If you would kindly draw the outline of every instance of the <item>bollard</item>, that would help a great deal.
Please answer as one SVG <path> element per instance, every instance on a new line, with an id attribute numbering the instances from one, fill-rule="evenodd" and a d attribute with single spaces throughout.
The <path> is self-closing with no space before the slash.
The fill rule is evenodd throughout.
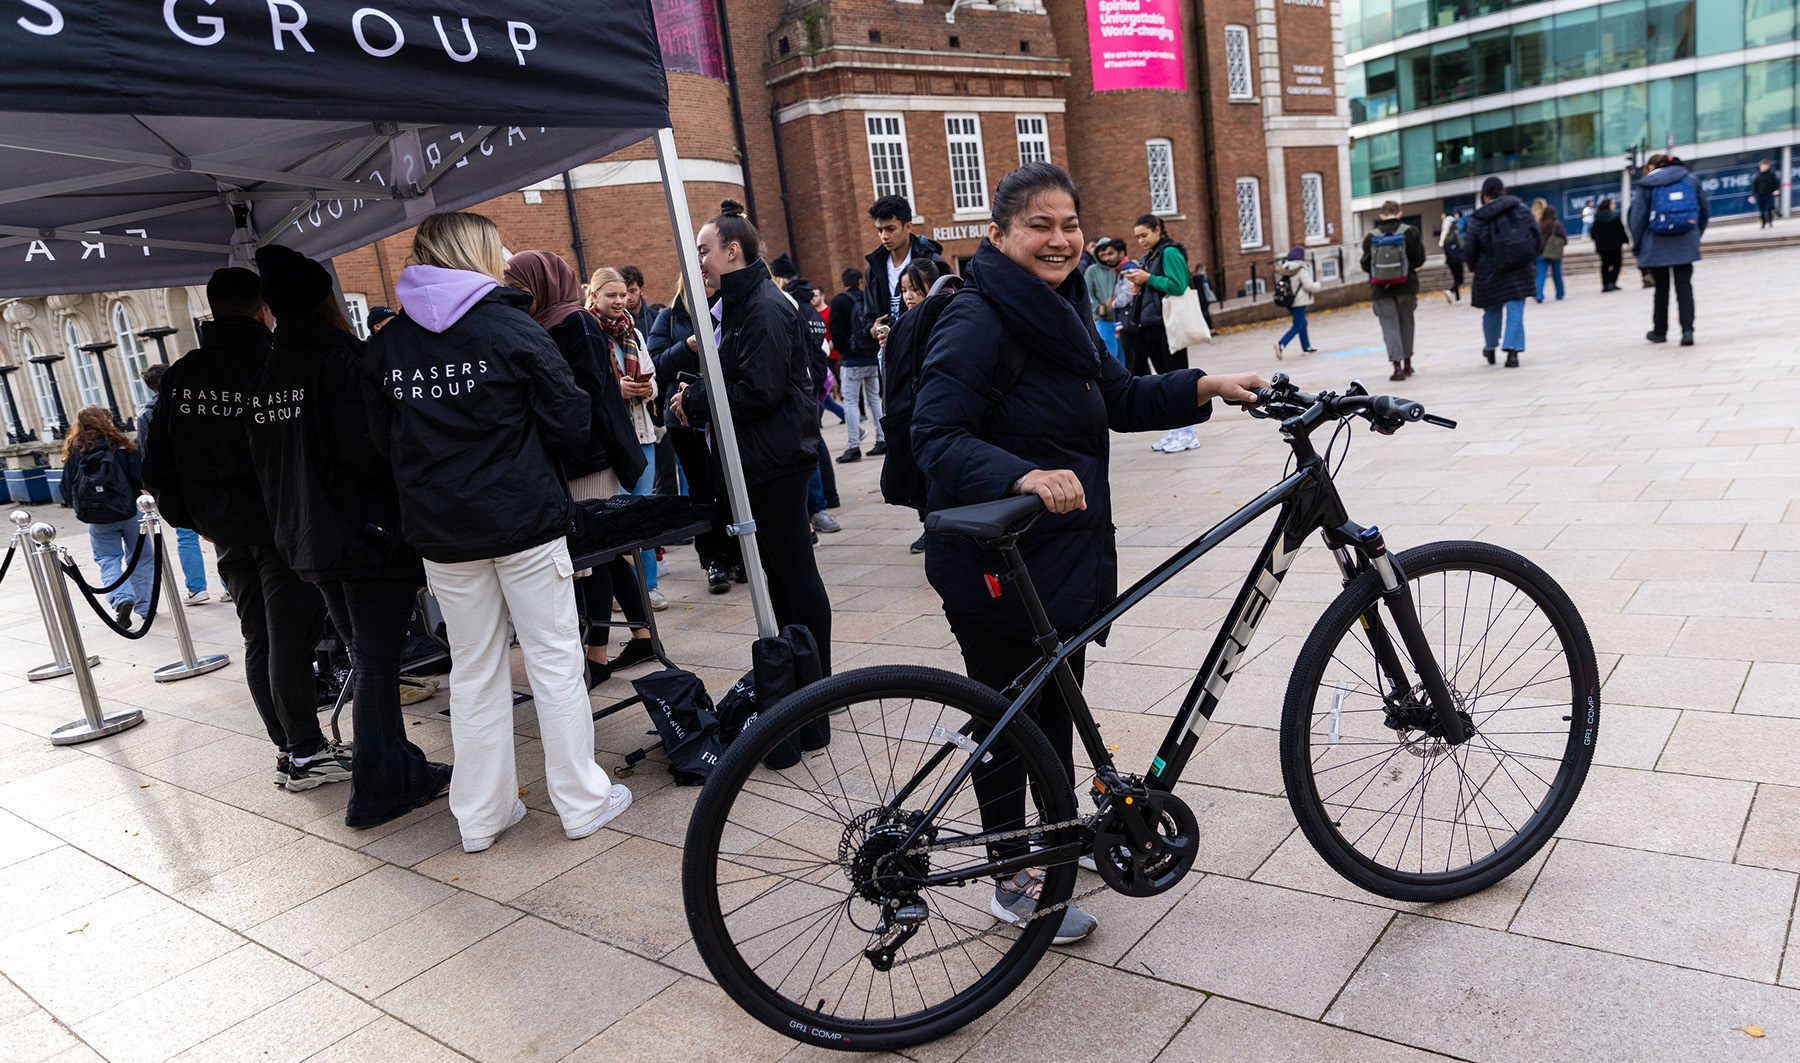
<path id="1" fill-rule="evenodd" d="M 50 591 L 49 598 L 66 647 L 71 651 L 69 657 L 85 717 L 57 728 L 51 733 L 50 740 L 54 745 L 76 744 L 124 731 L 144 722 L 142 710 L 134 709 L 108 716 L 102 711 L 95 689 L 70 598 L 58 561 L 60 552 L 54 542 L 56 534 L 54 526 L 46 522 L 39 522 L 31 526 L 29 536 L 35 545 L 32 558 Z"/>
<path id="2" fill-rule="evenodd" d="M 18 510 L 11 513 L 10 518 L 15 527 L 13 542 L 21 551 L 20 558 L 31 582 L 46 628 L 49 644 L 54 656 L 53 662 L 30 669 L 26 674 L 27 680 L 38 681 L 70 675 L 73 669 L 69 654 L 56 620 L 48 589 L 34 557 L 35 552 L 28 531 L 30 516 L 26 511 Z M 86 661 L 90 668 L 98 666 L 100 662 L 97 656 L 90 655 Z"/>
<path id="3" fill-rule="evenodd" d="M 158 578 L 162 580 L 162 600 L 166 602 L 175 627 L 182 660 L 154 669 L 152 676 L 159 683 L 172 682 L 218 670 L 230 662 L 227 654 L 197 656 L 185 615 L 180 584 L 177 579 L 173 561 L 166 550 L 158 549 Z M 152 545 L 161 545 L 161 519 L 153 497 L 147 493 L 139 496 L 137 506 L 140 512 L 140 535 L 152 536 Z"/>

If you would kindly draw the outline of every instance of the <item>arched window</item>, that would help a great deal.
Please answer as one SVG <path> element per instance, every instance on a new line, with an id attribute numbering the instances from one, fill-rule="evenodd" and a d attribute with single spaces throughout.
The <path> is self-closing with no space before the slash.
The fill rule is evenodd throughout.
<path id="1" fill-rule="evenodd" d="M 142 379 L 143 372 L 148 366 L 148 353 L 144 341 L 136 335 L 136 328 L 128 309 L 122 301 L 117 301 L 112 306 L 112 323 L 134 406 L 139 410 L 149 403 L 151 396 Z"/>
<path id="2" fill-rule="evenodd" d="M 53 376 L 51 366 L 30 362 L 30 359 L 38 357 L 40 353 L 31 333 L 23 331 L 20 335 L 22 356 L 29 368 L 33 386 L 33 392 L 46 437 L 54 437 L 63 426 L 57 416 L 56 404 L 53 395 Z"/>
<path id="3" fill-rule="evenodd" d="M 104 405 L 104 395 L 96 361 L 90 352 L 80 350 L 83 341 L 73 318 L 64 318 L 63 337 L 68 358 L 74 367 L 78 394 L 78 406 Z M 74 416 L 75 411 L 71 410 L 69 415 Z"/>

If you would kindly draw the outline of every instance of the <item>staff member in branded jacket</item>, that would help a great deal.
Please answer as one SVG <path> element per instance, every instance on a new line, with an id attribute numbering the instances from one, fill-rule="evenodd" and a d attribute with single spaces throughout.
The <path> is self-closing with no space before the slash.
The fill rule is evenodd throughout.
<path id="1" fill-rule="evenodd" d="M 624 485 L 635 483 L 647 488 L 654 477 L 652 451 L 641 443 L 637 425 L 649 420 L 645 415 L 634 421 L 613 363 L 611 344 L 594 312 L 580 308 L 581 286 L 572 266 L 555 254 L 526 250 L 507 260 L 505 281 L 532 295 L 531 316 L 545 328 L 568 362 L 579 387 L 589 397 L 591 429 L 584 444 L 559 455 L 574 500 L 607 499 L 628 492 Z M 590 689 L 609 677 L 613 669 L 653 658 L 644 601 L 629 563 L 620 557 L 577 580 L 590 625 L 587 634 L 587 683 Z M 639 624 L 617 662 L 609 663 L 611 604 L 616 597 L 629 620 Z M 617 270 L 602 269 L 594 272 L 593 300 L 603 302 L 602 288 L 611 281 L 624 288 Z M 610 293 L 615 304 L 623 291 Z"/>
<path id="2" fill-rule="evenodd" d="M 324 627 L 325 606 L 316 588 L 295 574 L 276 547 L 244 427 L 245 406 L 273 346 L 272 315 L 264 303 L 261 278 L 247 269 L 225 268 L 214 273 L 206 288 L 214 319 L 200 326 L 201 346 L 172 364 L 163 377 L 145 448 L 143 474 L 169 524 L 195 529 L 218 548 L 217 570 L 232 597 L 245 643 L 245 676 L 253 700 L 279 753 L 273 782 L 295 792 L 351 778 L 351 750 L 328 743 L 318 724 L 313 656 Z"/>
<path id="3" fill-rule="evenodd" d="M 439 213 L 423 218 L 415 232 L 411 261 L 395 288 L 405 310 L 371 342 L 364 361 L 372 441 L 394 464 L 406 540 L 423 556 L 427 579 L 444 614 L 452 649 L 451 718 L 456 764 L 450 799 L 466 852 L 484 851 L 527 813 L 518 796 L 507 614 L 511 615 L 535 699 L 550 798 L 570 839 L 588 837 L 627 808 L 632 796 L 594 761 L 594 739 L 567 543 L 572 503 L 552 452 L 580 447 L 590 431 L 590 403 L 549 334 L 529 316 L 530 295 L 498 285 L 505 268 L 498 229 L 490 219 L 474 213 Z"/>
<path id="4" fill-rule="evenodd" d="M 1051 621 L 1065 638 L 1117 593 L 1117 556 L 1108 479 L 1111 431 L 1132 432 L 1191 425 L 1208 419 L 1212 397 L 1252 400 L 1246 388 L 1264 385 L 1256 374 L 1206 376 L 1200 370 L 1172 368 L 1154 376 L 1134 376 L 1103 351 L 1088 319 L 1087 288 L 1075 268 L 1082 246 L 1078 191 L 1068 173 L 1048 163 L 1029 163 L 1004 177 L 995 191 L 988 233 L 965 277 L 976 295 L 955 297 L 944 311 L 929 339 L 912 421 L 914 454 L 930 481 L 929 510 L 993 501 L 1008 495 L 1037 493 L 1050 511 L 1019 543 Z M 926 576 L 939 593 L 971 678 L 1001 690 L 1042 655 L 1016 593 L 990 598 L 984 578 L 996 562 L 969 540 L 927 534 Z M 974 779 L 985 831 L 1023 828 L 1025 815 L 1023 770 L 1015 762 L 977 767 Z M 1032 915 L 1044 876 L 1032 869 L 997 884 L 989 909 L 1003 921 L 1019 923 Z M 1031 709 L 1072 780 L 1072 715 L 1052 684 Z M 1023 371 L 997 403 L 989 401 L 1006 346 L 1023 349 Z M 1072 941 L 1092 932 L 1094 918 L 1073 905 L 1064 911 L 1056 941 Z M 997 858 L 1021 856 L 1029 842 L 1021 838 L 1014 848 L 995 846 Z M 1085 661 L 1079 652 L 1070 661 L 1079 681 Z"/>
<path id="5" fill-rule="evenodd" d="M 813 554 L 807 490 L 815 469 L 819 430 L 810 369 L 810 334 L 791 300 L 773 284 L 760 254 L 761 238 L 738 202 L 729 199 L 698 234 L 698 253 L 705 283 L 722 294 L 714 311 L 725 394 L 729 401 L 775 617 L 781 625 L 798 624 L 808 627 L 817 642 L 822 668 L 830 674 L 831 606 Z M 669 407 L 683 423 L 698 426 L 711 424 L 713 397 L 706 382 L 682 386 Z"/>
<path id="6" fill-rule="evenodd" d="M 371 443 L 360 381 L 364 344 L 355 336 L 333 291 L 330 275 L 321 265 L 286 247 L 270 244 L 256 253 L 268 303 L 277 320 L 274 348 L 252 388 L 244 420 L 278 551 L 297 575 L 317 586 L 354 663 L 352 779 L 345 824 L 365 829 L 397 818 L 439 797 L 450 785 L 451 767 L 431 762 L 407 736 L 398 689 L 402 646 L 424 575 L 419 559 L 400 534 L 400 509 L 391 469 Z"/>

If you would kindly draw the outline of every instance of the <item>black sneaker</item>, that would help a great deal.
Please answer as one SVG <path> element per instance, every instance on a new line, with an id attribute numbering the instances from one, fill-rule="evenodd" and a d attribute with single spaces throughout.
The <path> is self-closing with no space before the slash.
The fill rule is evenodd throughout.
<path id="1" fill-rule="evenodd" d="M 328 743 L 320 751 L 304 764 L 292 761 L 285 787 L 289 792 L 303 792 L 329 783 L 347 781 L 351 778 L 352 753 L 350 745 Z"/>
<path id="2" fill-rule="evenodd" d="M 912 543 L 909 549 L 911 554 L 920 554 L 926 551 L 926 536 L 922 533 L 921 536 Z"/>
<path id="3" fill-rule="evenodd" d="M 1683 332 L 1678 346 L 1687 347 L 1694 346 L 1694 333 L 1690 330 Z"/>
<path id="4" fill-rule="evenodd" d="M 1484 348 L 1482 353 L 1488 364 L 1492 365 L 1496 365 L 1496 353 L 1495 349 L 1489 348 Z"/>
<path id="5" fill-rule="evenodd" d="M 731 568 L 731 576 L 732 582 L 739 584 L 747 584 L 748 580 L 746 569 L 743 563 L 739 562 Z"/>
<path id="6" fill-rule="evenodd" d="M 868 452 L 870 456 L 880 456 L 887 453 L 887 446 L 885 441 L 878 441 Z"/>
<path id="7" fill-rule="evenodd" d="M 284 752 L 278 754 L 277 766 L 271 781 L 276 787 L 285 787 L 290 777 L 291 761 L 290 755 Z"/>
<path id="8" fill-rule="evenodd" d="M 1507 349 L 1504 367 L 1513 368 L 1519 367 L 1519 352 L 1515 350 Z"/>
<path id="9" fill-rule="evenodd" d="M 860 461 L 863 455 L 860 449 L 856 448 L 851 448 L 843 452 L 835 461 L 840 464 Z"/>
<path id="10" fill-rule="evenodd" d="M 708 591 L 713 594 L 722 594 L 729 591 L 731 584 L 731 579 L 730 575 L 723 566 L 713 565 L 705 567 Z"/>
<path id="11" fill-rule="evenodd" d="M 136 603 L 131 600 L 124 600 L 117 603 L 114 610 L 116 618 L 120 626 L 130 628 Z"/>
<path id="12" fill-rule="evenodd" d="M 1667 337 L 1665 333 L 1661 333 L 1654 331 L 1646 332 L 1646 339 L 1653 343 L 1663 343 L 1667 341 Z"/>

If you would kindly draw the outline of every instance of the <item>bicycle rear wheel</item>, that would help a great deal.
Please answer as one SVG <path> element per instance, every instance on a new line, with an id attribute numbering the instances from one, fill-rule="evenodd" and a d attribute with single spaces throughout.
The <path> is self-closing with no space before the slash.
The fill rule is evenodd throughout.
<path id="1" fill-rule="evenodd" d="M 1483 890 L 1524 865 L 1552 836 L 1574 802 L 1591 762 L 1599 714 L 1598 680 L 1591 640 L 1571 600 L 1545 572 L 1516 553 L 1478 542 L 1441 542 L 1399 554 L 1425 635 L 1471 733 L 1468 742 L 1453 747 L 1431 733 L 1434 723 L 1410 659 L 1382 605 L 1379 577 L 1372 571 L 1354 580 L 1323 615 L 1299 653 L 1284 707 L 1281 742 L 1283 776 L 1291 806 L 1308 841 L 1335 870 L 1369 892 L 1405 901 L 1443 901 Z M 1403 674 L 1388 676 L 1379 664 L 1368 626 L 1384 622 Z"/>
<path id="2" fill-rule="evenodd" d="M 695 807 L 684 849 L 683 886 L 689 923 L 701 956 L 726 992 L 757 1020 L 799 1041 L 848 1050 L 893 1050 L 935 1039 L 961 1027 L 996 1005 L 1024 979 L 1050 944 L 1073 885 L 1075 862 L 1047 868 L 1038 916 L 1018 928 L 996 921 L 989 908 L 994 881 L 977 871 L 966 881 L 921 886 L 920 879 L 979 867 L 990 860 L 972 781 L 950 784 L 1008 704 L 988 687 L 946 671 L 902 666 L 849 671 L 795 693 L 737 738 L 710 777 Z M 1074 840 L 1075 801 L 1068 781 L 1041 730 L 1021 714 L 1002 731 L 983 769 L 1008 769 L 1013 799 L 1023 796 L 1024 819 L 1009 824 L 1007 843 L 1019 849 Z M 765 768 L 763 756 L 804 724 L 831 715 L 832 744 L 782 771 Z M 950 799 L 936 820 L 924 815 L 947 790 Z"/>

